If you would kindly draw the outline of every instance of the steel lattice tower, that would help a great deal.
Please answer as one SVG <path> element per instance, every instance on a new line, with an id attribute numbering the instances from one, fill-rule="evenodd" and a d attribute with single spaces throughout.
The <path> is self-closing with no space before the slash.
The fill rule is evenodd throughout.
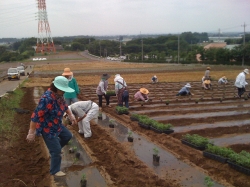
<path id="1" fill-rule="evenodd" d="M 38 33 L 37 44 L 36 53 L 53 52 L 57 51 L 56 50 L 53 41 L 52 37 L 50 35 L 51 33 L 47 15 L 46 6 L 46 0 L 37 0 L 38 2 Z"/>

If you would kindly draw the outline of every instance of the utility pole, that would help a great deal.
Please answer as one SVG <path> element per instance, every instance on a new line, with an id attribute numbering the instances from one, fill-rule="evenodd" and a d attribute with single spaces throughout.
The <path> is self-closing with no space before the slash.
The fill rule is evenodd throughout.
<path id="1" fill-rule="evenodd" d="M 243 45 L 243 51 L 242 62 L 242 66 L 244 66 L 244 59 L 245 53 L 244 55 L 245 43 L 245 27 L 247 26 L 244 21 L 244 25 L 242 25 L 244 28 L 244 32 Z"/>
<path id="2" fill-rule="evenodd" d="M 180 47 L 179 46 L 179 34 L 178 37 L 178 65 L 179 63 L 179 51 Z"/>
<path id="3" fill-rule="evenodd" d="M 141 36 L 142 48 L 142 63 L 143 61 L 143 38 Z"/>
<path id="4" fill-rule="evenodd" d="M 101 57 L 101 47 L 100 42 L 99 40 L 100 52 L 100 59 Z"/>
<path id="5" fill-rule="evenodd" d="M 122 51 L 121 42 L 121 38 L 120 40 L 120 58 L 122 55 Z"/>

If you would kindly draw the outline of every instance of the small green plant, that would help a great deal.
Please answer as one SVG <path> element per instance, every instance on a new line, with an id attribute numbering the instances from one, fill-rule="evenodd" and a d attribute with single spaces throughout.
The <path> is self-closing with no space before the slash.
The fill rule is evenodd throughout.
<path id="1" fill-rule="evenodd" d="M 165 103 L 167 105 L 169 105 L 169 100 L 166 100 Z"/>
<path id="2" fill-rule="evenodd" d="M 86 174 L 83 173 L 81 179 L 82 181 L 86 180 Z"/>
<path id="3" fill-rule="evenodd" d="M 116 95 L 115 91 L 113 90 L 109 90 L 111 91 L 107 91 L 106 94 L 106 95 L 110 96 L 111 95 Z"/>
<path id="4" fill-rule="evenodd" d="M 208 187 L 212 187 L 214 184 L 214 183 L 210 177 L 206 176 L 204 180 L 205 185 Z"/>
<path id="5" fill-rule="evenodd" d="M 150 126 L 157 121 L 154 120 L 149 118 L 141 118 L 140 117 L 139 122 L 145 125 Z"/>
<path id="6" fill-rule="evenodd" d="M 235 153 L 231 148 L 221 147 L 209 144 L 208 143 L 206 150 L 206 151 L 211 153 L 214 154 L 227 158 L 230 156 L 228 155 Z"/>
<path id="7" fill-rule="evenodd" d="M 229 155 L 229 160 L 241 166 L 245 167 L 250 168 L 250 153 L 243 150 L 244 151 L 242 151 L 239 153 L 233 153 Z"/>
<path id="8" fill-rule="evenodd" d="M 205 148 L 208 144 L 212 144 L 209 140 L 209 139 L 203 137 L 196 134 L 190 135 L 191 134 L 187 134 L 183 136 L 183 139 L 197 146 L 205 146 Z"/>
<path id="9" fill-rule="evenodd" d="M 68 143 L 68 145 L 71 145 L 72 144 L 72 140 L 71 139 Z"/>
<path id="10" fill-rule="evenodd" d="M 158 155 L 159 151 L 158 148 L 153 148 L 154 155 Z"/>
<path id="11" fill-rule="evenodd" d="M 77 146 L 74 146 L 73 149 L 75 152 L 77 150 Z"/>
<path id="12" fill-rule="evenodd" d="M 114 120 L 110 119 L 112 120 L 109 120 L 110 125 L 111 124 L 114 124 Z"/>
<path id="13" fill-rule="evenodd" d="M 197 99 L 196 98 L 195 103 L 198 103 L 199 101 L 199 99 Z"/>
<path id="14" fill-rule="evenodd" d="M 73 160 L 73 164 L 75 164 L 79 159 L 75 157 Z"/>
<path id="15" fill-rule="evenodd" d="M 128 108 L 119 106 L 116 106 L 116 111 L 119 113 L 127 113 L 128 112 Z"/>
<path id="16" fill-rule="evenodd" d="M 133 137 L 132 134 L 134 133 L 131 131 L 128 132 L 128 137 Z"/>

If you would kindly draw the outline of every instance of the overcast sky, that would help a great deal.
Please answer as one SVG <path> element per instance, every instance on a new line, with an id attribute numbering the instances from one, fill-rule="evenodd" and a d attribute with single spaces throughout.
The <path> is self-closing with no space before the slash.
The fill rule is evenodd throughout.
<path id="1" fill-rule="evenodd" d="M 244 31 L 244 22 L 247 24 L 246 32 L 250 31 L 250 20 L 250 0 L 46 0 L 47 14 L 51 32 L 51 36 L 98 35 L 128 35 L 149 34 L 158 34 L 179 33 L 191 31 L 192 32 L 219 32 L 219 28 L 221 32 Z M 0 38 L 13 37 L 38 37 L 37 0 L 0 0 Z"/>

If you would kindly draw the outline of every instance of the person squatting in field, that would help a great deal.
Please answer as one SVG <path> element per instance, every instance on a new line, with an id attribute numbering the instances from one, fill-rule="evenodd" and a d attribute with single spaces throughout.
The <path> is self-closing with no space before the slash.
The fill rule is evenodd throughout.
<path id="1" fill-rule="evenodd" d="M 188 83 L 183 87 L 182 87 L 176 95 L 177 96 L 184 96 L 189 95 L 193 95 L 195 94 L 191 93 L 190 89 L 191 87 L 190 83 Z"/>
<path id="2" fill-rule="evenodd" d="M 71 111 L 76 119 L 76 121 L 78 124 L 79 129 L 78 133 L 81 134 L 83 134 L 86 139 L 90 138 L 92 135 L 91 129 L 90 126 L 90 121 L 98 116 L 99 106 L 94 102 L 89 100 L 87 101 L 79 101 L 74 103 L 69 106 L 70 111 Z"/>
<path id="3" fill-rule="evenodd" d="M 134 100 L 139 101 L 141 101 L 148 102 L 149 98 L 148 96 L 149 92 L 146 88 L 140 88 L 140 90 L 139 91 L 135 93 L 134 98 Z"/>
<path id="4" fill-rule="evenodd" d="M 69 110 L 67 105 L 62 95 L 66 92 L 74 92 L 74 90 L 68 86 L 68 79 L 62 76 L 57 76 L 51 84 L 49 89 L 42 95 L 36 108 L 32 114 L 30 124 L 29 132 L 26 138 L 29 143 L 35 141 L 35 135 L 42 136 L 51 156 L 50 165 L 50 175 L 61 176 L 67 175 L 61 171 L 60 166 L 61 168 L 61 150 L 69 141 L 72 137 L 72 134 L 70 132 L 62 123 L 63 114 L 66 112 L 71 120 L 72 124 L 76 124 L 76 120 L 71 111 Z"/>

